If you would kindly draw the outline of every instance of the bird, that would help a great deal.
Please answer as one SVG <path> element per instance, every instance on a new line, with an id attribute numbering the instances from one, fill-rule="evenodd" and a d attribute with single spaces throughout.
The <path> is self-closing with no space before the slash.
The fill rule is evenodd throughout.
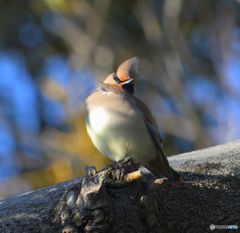
<path id="1" fill-rule="evenodd" d="M 173 186 L 177 184 L 184 178 L 170 166 L 165 152 L 163 146 L 163 142 L 158 129 L 157 124 L 151 112 L 146 104 L 135 95 L 135 85 L 139 72 L 138 65 L 139 59 L 135 57 L 125 61 L 118 67 L 117 71 L 111 74 L 102 82 L 96 88 L 86 99 L 86 123 L 87 131 L 94 145 L 100 152 L 114 161 L 118 161 L 128 157 L 140 163 L 153 173 L 158 176 L 162 175 L 166 177 Z"/>

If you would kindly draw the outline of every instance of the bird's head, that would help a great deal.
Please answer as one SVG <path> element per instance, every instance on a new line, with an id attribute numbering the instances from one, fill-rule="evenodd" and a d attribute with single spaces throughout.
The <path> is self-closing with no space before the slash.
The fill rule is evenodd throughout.
<path id="1" fill-rule="evenodd" d="M 130 94 L 134 94 L 134 89 L 137 73 L 138 75 L 138 71 L 137 67 L 139 59 L 136 57 L 134 57 L 124 62 L 118 67 L 117 72 L 111 74 L 105 79 L 104 83 L 116 86 L 119 88 L 123 89 L 126 92 Z"/>

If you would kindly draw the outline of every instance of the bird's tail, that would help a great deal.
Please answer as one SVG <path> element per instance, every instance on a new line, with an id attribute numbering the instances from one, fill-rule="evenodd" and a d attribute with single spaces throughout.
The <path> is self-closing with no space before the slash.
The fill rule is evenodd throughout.
<path id="1" fill-rule="evenodd" d="M 150 161 L 149 162 L 147 168 L 156 175 L 159 176 L 159 172 L 160 173 L 166 177 L 167 177 L 169 181 L 172 185 L 176 185 L 183 180 L 183 177 L 170 166 L 165 152 L 162 146 L 161 149 L 158 153 L 157 157 L 154 160 Z"/>
<path id="2" fill-rule="evenodd" d="M 176 185 L 183 180 L 183 177 L 178 173 L 171 167 L 172 177 L 173 177 L 173 181 L 170 181 L 172 185 Z"/>

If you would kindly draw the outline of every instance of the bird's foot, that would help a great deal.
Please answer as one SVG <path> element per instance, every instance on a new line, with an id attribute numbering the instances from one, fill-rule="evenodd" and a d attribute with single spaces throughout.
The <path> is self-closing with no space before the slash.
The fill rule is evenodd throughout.
<path id="1" fill-rule="evenodd" d="M 107 169 L 109 169 L 108 174 L 108 179 L 117 184 L 120 184 L 133 181 L 133 180 L 141 177 L 141 175 L 140 171 L 138 171 L 140 164 L 133 161 L 131 158 L 127 157 L 123 159 L 116 162 L 113 162 L 111 165 L 107 166 Z"/>

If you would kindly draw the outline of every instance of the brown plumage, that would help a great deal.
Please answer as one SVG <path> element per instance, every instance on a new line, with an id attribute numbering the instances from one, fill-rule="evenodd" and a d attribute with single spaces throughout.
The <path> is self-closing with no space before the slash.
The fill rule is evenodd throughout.
<path id="1" fill-rule="evenodd" d="M 162 145 L 162 141 L 156 122 L 149 109 L 140 99 L 134 96 L 134 89 L 137 73 L 138 58 L 135 57 L 126 61 L 120 65 L 116 73 L 110 74 L 103 83 L 100 84 L 94 92 L 90 94 L 86 101 L 87 107 L 87 130 L 94 144 L 100 152 L 104 154 L 113 160 L 120 160 L 126 156 L 130 157 L 146 166 L 150 170 L 156 174 L 160 173 L 167 177 L 174 185 L 183 179 L 179 174 L 170 167 Z"/>

